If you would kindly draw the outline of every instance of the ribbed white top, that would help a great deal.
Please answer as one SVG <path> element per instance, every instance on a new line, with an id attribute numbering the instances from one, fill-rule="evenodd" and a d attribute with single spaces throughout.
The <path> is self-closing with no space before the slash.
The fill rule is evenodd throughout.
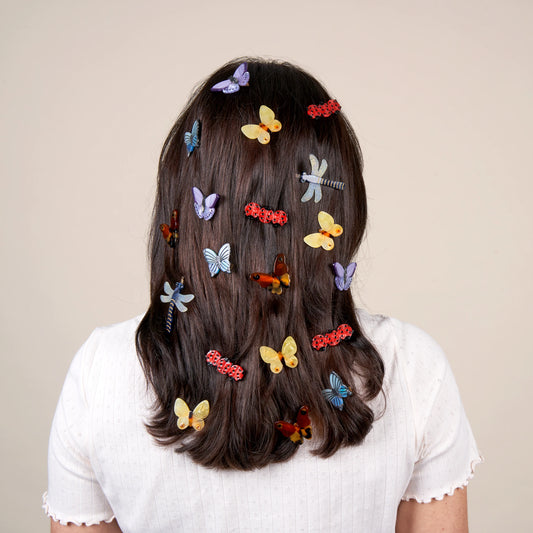
<path id="1" fill-rule="evenodd" d="M 43 496 L 45 511 L 57 521 L 89 525 L 116 518 L 124 533 L 196 531 L 294 532 L 329 531 L 394 532 L 397 508 L 401 499 L 415 499 L 420 502 L 438 499 L 467 484 L 475 465 L 481 461 L 451 370 L 441 349 L 427 334 L 415 327 L 390 318 L 357 311 L 363 328 L 382 356 L 386 367 L 385 383 L 386 407 L 362 445 L 342 449 L 329 459 L 321 459 L 309 454 L 313 441 L 306 441 L 289 463 L 270 465 L 254 472 L 220 471 L 197 466 L 186 455 L 174 453 L 174 447 L 156 446 L 144 427 L 152 399 L 137 358 L 134 341 L 139 318 L 95 330 L 76 355 L 68 372 L 55 415 L 50 436 L 48 493 Z M 384 408 L 381 396 L 371 404 L 377 413 Z"/>

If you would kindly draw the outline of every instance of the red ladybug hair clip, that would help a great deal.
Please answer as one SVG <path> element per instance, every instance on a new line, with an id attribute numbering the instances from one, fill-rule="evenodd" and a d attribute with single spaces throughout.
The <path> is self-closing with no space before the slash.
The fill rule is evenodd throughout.
<path id="1" fill-rule="evenodd" d="M 244 376 L 244 372 L 243 368 L 239 365 L 231 363 L 227 358 L 222 357 L 220 353 L 216 350 L 210 350 L 205 357 L 208 364 L 216 367 L 216 368 L 219 373 L 227 375 L 231 378 L 236 381 L 240 381 Z"/>
<path id="2" fill-rule="evenodd" d="M 272 209 L 265 208 L 254 202 L 250 202 L 245 206 L 244 211 L 246 216 L 252 218 L 256 218 L 263 223 L 272 223 L 273 225 L 277 225 L 282 226 L 286 224 L 288 220 L 287 213 L 282 210 L 273 211 Z"/>
<path id="3" fill-rule="evenodd" d="M 340 111 L 341 107 L 337 100 L 330 99 L 326 102 L 322 104 L 318 105 L 313 104 L 308 106 L 307 112 L 310 117 L 314 119 L 321 117 L 328 117 L 336 112 Z"/>
<path id="4" fill-rule="evenodd" d="M 328 333 L 324 334 L 320 334 L 313 337 L 312 342 L 312 347 L 316 350 L 324 350 L 328 346 L 335 346 L 339 344 L 342 340 L 349 339 L 353 334 L 353 329 L 347 324 L 341 324 L 338 328 Z"/>

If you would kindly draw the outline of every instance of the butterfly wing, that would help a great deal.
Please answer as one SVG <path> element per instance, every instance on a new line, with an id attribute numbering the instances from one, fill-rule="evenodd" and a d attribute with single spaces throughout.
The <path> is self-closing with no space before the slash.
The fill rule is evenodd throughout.
<path id="1" fill-rule="evenodd" d="M 343 285 L 344 289 L 339 289 L 342 290 L 348 290 L 352 281 L 357 265 L 357 263 L 353 262 L 348 264 L 345 270 L 344 274 Z"/>
<path id="2" fill-rule="evenodd" d="M 322 230 L 330 234 L 331 236 L 336 237 L 340 236 L 343 232 L 343 228 L 339 224 L 335 224 L 333 217 L 326 212 L 322 211 L 318 215 L 318 220 Z M 334 246 L 333 238 L 326 237 L 322 243 L 322 247 L 327 250 L 331 250 Z"/>
<path id="3" fill-rule="evenodd" d="M 212 278 L 213 277 L 218 274 L 220 270 L 219 260 L 219 256 L 211 249 L 207 248 L 203 250 L 204 256 L 208 264 L 209 270 Z"/>
<path id="4" fill-rule="evenodd" d="M 296 342 L 292 336 L 288 336 L 283 343 L 281 352 L 287 366 L 294 369 L 298 364 L 298 360 L 295 355 L 297 352 L 297 346 Z"/>
<path id="5" fill-rule="evenodd" d="M 276 421 L 275 424 L 275 428 L 281 432 L 283 436 L 289 438 L 293 442 L 297 444 L 302 444 L 303 440 L 297 427 L 294 425 L 284 421 Z"/>
<path id="6" fill-rule="evenodd" d="M 224 91 L 226 89 L 232 84 L 231 80 L 227 79 L 223 81 L 218 83 L 213 86 L 212 86 L 210 90 L 214 92 L 220 91 Z"/>
<path id="7" fill-rule="evenodd" d="M 205 423 L 204 420 L 208 417 L 210 408 L 208 400 L 203 400 L 197 405 L 193 411 L 192 416 L 192 426 L 196 431 L 200 431 L 204 427 Z"/>
<path id="8" fill-rule="evenodd" d="M 270 108 L 265 105 L 261 105 L 259 112 L 260 118 L 262 123 L 266 126 L 273 132 L 278 132 L 282 126 L 280 121 L 275 119 L 275 114 Z"/>
<path id="9" fill-rule="evenodd" d="M 210 220 L 214 216 L 215 212 L 215 207 L 220 197 L 218 194 L 214 193 L 204 198 L 204 208 L 203 217 L 205 221 Z"/>
<path id="10" fill-rule="evenodd" d="M 251 139 L 258 139 L 261 134 L 265 132 L 264 131 L 259 125 L 253 124 L 248 124 L 241 127 L 241 129 L 242 133 L 247 137 Z M 265 144 L 264 141 L 263 144 Z"/>
<path id="11" fill-rule="evenodd" d="M 231 273 L 231 265 L 229 260 L 231 251 L 230 243 L 224 243 L 220 249 L 218 255 L 220 263 L 220 270 L 226 273 Z"/>
<path id="12" fill-rule="evenodd" d="M 269 288 L 276 285 L 279 287 L 280 282 L 274 277 L 268 274 L 262 273 L 253 273 L 250 275 L 250 279 L 256 282 L 263 288 Z"/>
<path id="13" fill-rule="evenodd" d="M 280 359 L 278 353 L 273 349 L 267 346 L 260 346 L 260 354 L 262 359 L 265 363 L 270 364 L 270 369 L 273 373 L 277 374 L 281 371 L 283 367 Z"/>
<path id="14" fill-rule="evenodd" d="M 338 290 L 342 291 L 346 290 L 345 283 L 345 270 L 343 266 L 339 263 L 338 262 L 334 262 L 332 266 L 335 274 L 335 284 Z"/>
<path id="15" fill-rule="evenodd" d="M 289 287 L 290 285 L 290 278 L 289 271 L 288 267 L 286 263 L 284 254 L 277 254 L 274 265 L 274 276 L 278 278 L 279 280 L 284 286 Z"/>
<path id="16" fill-rule="evenodd" d="M 193 187 L 192 189 L 194 201 L 194 206 L 196 213 L 199 218 L 203 218 L 204 214 L 204 196 L 201 190 L 196 187 Z"/>
<path id="17" fill-rule="evenodd" d="M 248 85 L 250 74 L 247 70 L 248 66 L 246 62 L 242 62 L 236 69 L 233 77 L 236 79 L 239 86 L 244 86 Z"/>
<path id="18" fill-rule="evenodd" d="M 311 247 L 315 248 L 319 248 L 319 247 L 324 245 L 325 240 L 329 240 L 333 243 L 332 239 L 328 237 L 321 233 L 314 233 L 312 234 L 306 235 L 304 238 L 304 242 Z"/>
<path id="19" fill-rule="evenodd" d="M 190 410 L 188 406 L 184 400 L 180 398 L 177 398 L 174 405 L 174 412 L 178 418 L 177 425 L 179 429 L 183 430 L 189 427 L 189 416 Z"/>
<path id="20" fill-rule="evenodd" d="M 299 432 L 302 437 L 308 439 L 312 437 L 311 421 L 308 415 L 309 409 L 307 406 L 302 406 L 299 411 L 297 417 L 297 423 L 299 427 Z"/>

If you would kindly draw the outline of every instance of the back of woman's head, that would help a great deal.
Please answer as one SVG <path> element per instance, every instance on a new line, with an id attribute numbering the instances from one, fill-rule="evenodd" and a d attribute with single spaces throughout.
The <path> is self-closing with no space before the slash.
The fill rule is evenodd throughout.
<path id="1" fill-rule="evenodd" d="M 210 90 L 213 85 L 231 77 L 243 59 L 224 65 L 200 86 L 174 125 L 164 145 L 159 165 L 157 194 L 151 236 L 151 305 L 138 329 L 137 344 L 140 360 L 158 399 L 148 429 L 161 444 L 181 443 L 177 451 L 186 451 L 200 464 L 223 468 L 249 469 L 288 459 L 298 447 L 274 428 L 277 420 L 294 421 L 300 406 L 309 405 L 317 453 L 328 457 L 341 446 L 360 443 L 370 429 L 374 415 L 365 402 L 380 391 L 384 371 L 380 357 L 359 328 L 350 291 L 340 291 L 335 287 L 332 263 L 349 264 L 364 235 L 367 211 L 360 153 L 356 137 L 342 112 L 313 120 L 307 113 L 308 105 L 326 103 L 331 97 L 313 77 L 291 64 L 247 58 L 249 84 L 230 94 Z M 343 191 L 322 185 L 322 200 L 300 201 L 309 184 L 298 179 L 303 172 L 311 173 L 310 153 L 328 162 L 324 179 L 343 181 Z M 205 398 L 210 402 L 210 412 L 201 431 L 178 429 L 173 408 L 177 397 L 182 397 L 192 409 Z M 275 374 L 260 356 L 259 346 L 269 346 L 278 351 L 289 334 L 296 340 L 298 365 Z M 252 272 L 272 273 L 276 255 L 284 253 L 290 273 L 290 286 L 276 294 L 249 279 Z M 169 304 L 160 301 L 165 281 L 173 287 L 183 277 L 184 293 L 195 294 L 185 313 L 176 312 L 170 333 L 164 328 Z M 327 211 L 345 231 L 334 239 L 334 249 L 312 248 L 303 241 L 305 236 L 319 231 L 318 212 Z M 259 108 L 268 105 L 282 125 L 281 130 L 270 133 L 270 142 L 264 145 L 240 132 L 243 125 L 260 123 Z M 351 339 L 319 353 L 311 347 L 312 336 L 330 331 L 345 322 L 355 329 Z M 329 386 L 329 373 L 334 370 L 352 390 L 341 411 L 327 401 L 321 391 Z M 209 248 L 218 253 L 224 242 L 231 245 L 231 273 L 221 272 L 212 278 L 202 250 Z M 206 363 L 205 354 L 213 349 L 244 369 L 244 378 L 236 382 Z M 287 213 L 288 223 L 276 226 L 245 215 L 244 207 L 251 202 Z M 192 187 L 221 196 L 210 221 L 197 217 L 193 200 Z M 179 238 L 175 247 L 170 247 L 160 233 L 160 224 L 169 222 L 173 209 L 179 212 Z M 189 153 L 183 138 L 197 119 L 201 125 L 199 146 Z"/>

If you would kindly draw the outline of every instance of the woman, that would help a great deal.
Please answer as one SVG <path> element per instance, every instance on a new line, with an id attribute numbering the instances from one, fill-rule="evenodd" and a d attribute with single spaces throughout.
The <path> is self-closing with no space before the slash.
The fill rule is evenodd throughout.
<path id="1" fill-rule="evenodd" d="M 356 138 L 339 105 L 312 76 L 289 64 L 252 59 L 232 62 L 219 69 L 196 92 L 170 132 L 162 150 L 151 238 L 151 305 L 143 318 L 96 330 L 76 356 L 67 377 L 52 428 L 49 455 L 49 491 L 44 502 L 55 532 L 88 524 L 96 531 L 335 531 L 341 528 L 356 531 L 467 531 L 466 485 L 480 459 L 447 361 L 435 341 L 413 326 L 355 309 L 349 287 L 356 268 L 351 262 L 364 235 L 367 213 L 360 152 Z"/>

